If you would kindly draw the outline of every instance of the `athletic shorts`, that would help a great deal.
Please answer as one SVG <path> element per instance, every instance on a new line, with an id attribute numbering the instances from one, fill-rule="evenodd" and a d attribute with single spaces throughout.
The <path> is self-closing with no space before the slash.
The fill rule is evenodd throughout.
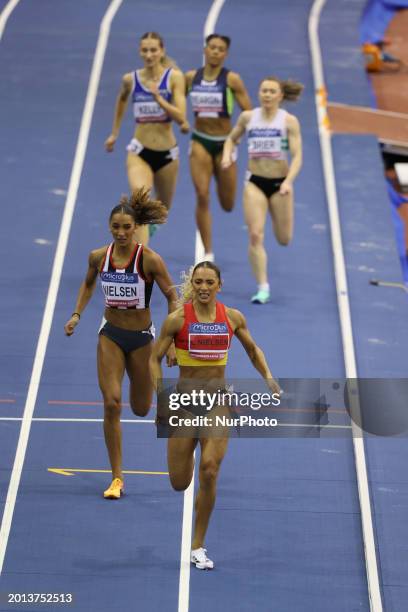
<path id="1" fill-rule="evenodd" d="M 193 131 L 191 140 L 194 141 L 199 142 L 209 154 L 213 159 L 223 152 L 223 148 L 226 138 L 225 136 L 220 139 L 208 136 L 200 132 Z M 232 160 L 234 163 L 237 159 L 237 149 L 235 148 L 232 155 Z M 191 154 L 191 145 L 189 153 Z"/>
<path id="2" fill-rule="evenodd" d="M 137 139 L 133 138 L 127 146 L 127 151 L 137 155 L 147 163 L 153 172 L 155 173 L 173 161 L 179 158 L 179 147 L 175 146 L 168 150 L 158 151 L 144 147 Z"/>
<path id="3" fill-rule="evenodd" d="M 251 182 L 262 191 L 268 200 L 274 194 L 279 191 L 281 185 L 284 181 L 286 177 L 280 178 L 267 178 L 252 174 L 248 170 L 247 172 L 245 182 Z"/>
<path id="4" fill-rule="evenodd" d="M 145 330 L 130 330 L 117 327 L 103 319 L 102 325 L 99 331 L 99 335 L 103 335 L 111 340 L 121 348 L 125 355 L 146 345 L 153 341 L 155 336 L 155 329 L 152 322 Z"/>

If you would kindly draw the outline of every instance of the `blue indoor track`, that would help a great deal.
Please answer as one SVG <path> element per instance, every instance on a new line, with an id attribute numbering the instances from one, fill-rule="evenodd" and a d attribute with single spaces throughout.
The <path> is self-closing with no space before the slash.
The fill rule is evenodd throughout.
<path id="1" fill-rule="evenodd" d="M 103 409 L 96 376 L 96 335 L 103 307 L 102 291 L 96 291 L 73 338 L 66 338 L 62 329 L 72 310 L 90 250 L 109 242 L 107 215 L 127 188 L 124 151 L 132 133 L 132 117 L 128 110 L 114 153 L 108 156 L 102 145 L 110 132 L 115 99 L 122 75 L 139 65 L 138 38 L 151 29 L 163 35 L 168 53 L 184 71 L 202 63 L 203 28 L 212 1 L 177 0 L 165 1 L 123 0 L 112 22 L 53 316 L 0 581 L 0 612 L 19 609 L 37 612 L 67 608 L 79 612 L 205 612 L 365 612 L 370 610 L 358 494 L 350 421 L 343 418 L 342 434 L 310 438 L 232 439 L 219 476 L 217 501 L 205 544 L 217 563 L 214 572 L 190 571 L 188 608 L 178 608 L 184 494 L 174 492 L 168 483 L 165 441 L 156 439 L 153 409 L 143 422 L 123 408 L 123 441 L 126 494 L 117 504 L 105 501 L 101 494 L 110 478 L 102 426 Z M 101 20 L 111 3 L 107 0 L 21 0 L 10 16 L 0 43 L 0 75 L 3 123 L 0 144 L 2 216 L 0 243 L 2 298 L 0 302 L 0 516 L 5 508 L 34 362 Z M 243 312 L 276 377 L 344 379 L 344 362 L 307 26 L 313 0 L 226 0 L 214 29 L 233 38 L 227 66 L 240 73 L 255 104 L 259 79 L 270 74 L 302 81 L 306 88 L 300 102 L 287 108 L 301 121 L 304 146 L 304 167 L 296 182 L 296 224 L 294 242 L 287 248 L 277 246 L 269 227 L 266 239 L 270 262 L 272 302 L 259 308 L 248 302 L 254 287 L 247 257 L 247 235 L 241 205 L 246 156 L 245 145 L 240 145 L 238 202 L 232 214 L 222 213 L 212 192 L 214 250 L 224 278 L 222 301 Z M 399 280 L 401 275 L 378 145 L 371 136 L 333 136 L 332 143 L 358 375 L 367 378 L 405 378 L 408 338 L 406 294 L 396 289 L 370 286 L 370 277 Z M 406 438 L 368 437 L 365 442 L 383 609 L 388 612 L 405 612 L 408 599 L 408 494 Z M 370 106 L 371 95 L 358 48 L 358 23 L 365 0 L 328 0 L 322 14 L 319 33 L 329 98 L 335 102 Z M 194 194 L 188 170 L 188 138 L 176 130 L 181 160 L 176 196 L 168 221 L 152 239 L 151 246 L 162 255 L 175 281 L 195 260 Z M 6 593 L 73 593 L 74 604 L 7 604 Z M 233 379 L 257 377 L 241 345 L 234 344 L 228 368 Z M 167 313 L 158 288 L 153 291 L 153 318 L 158 329 Z"/>

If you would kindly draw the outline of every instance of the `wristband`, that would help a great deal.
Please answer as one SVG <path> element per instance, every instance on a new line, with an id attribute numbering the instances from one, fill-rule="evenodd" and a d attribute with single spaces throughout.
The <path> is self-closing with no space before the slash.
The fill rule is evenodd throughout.
<path id="1" fill-rule="evenodd" d="M 80 313 L 76 312 L 73 312 L 71 316 L 71 318 L 75 315 L 79 316 L 78 317 L 79 320 L 81 317 Z"/>

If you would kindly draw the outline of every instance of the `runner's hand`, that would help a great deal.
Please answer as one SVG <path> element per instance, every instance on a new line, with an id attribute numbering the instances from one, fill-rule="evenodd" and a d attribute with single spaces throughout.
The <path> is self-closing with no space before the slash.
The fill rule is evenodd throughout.
<path id="1" fill-rule="evenodd" d="M 190 126 L 188 121 L 186 120 L 180 125 L 180 129 L 181 133 L 186 134 L 190 131 Z"/>
<path id="2" fill-rule="evenodd" d="M 76 316 L 74 316 L 69 319 L 69 321 L 65 324 L 64 329 L 65 333 L 67 336 L 71 336 L 74 332 L 75 328 L 79 322 L 79 318 Z"/>
<path id="3" fill-rule="evenodd" d="M 113 152 L 115 143 L 117 138 L 117 137 L 112 134 L 106 139 L 104 145 L 107 152 Z"/>
<path id="4" fill-rule="evenodd" d="M 282 391 L 280 385 L 275 379 L 271 378 L 266 380 L 268 386 L 274 395 L 275 394 L 276 394 L 280 396 Z"/>
<path id="5" fill-rule="evenodd" d="M 292 193 L 293 192 L 293 188 L 291 183 L 290 182 L 285 180 L 282 183 L 279 190 L 280 195 L 288 195 Z"/>
<path id="6" fill-rule="evenodd" d="M 232 161 L 231 157 L 226 157 L 224 155 L 221 161 L 221 168 L 225 170 L 226 169 L 227 169 L 232 165 Z"/>
<path id="7" fill-rule="evenodd" d="M 172 367 L 177 365 L 177 360 L 174 342 L 173 342 L 167 351 L 166 356 L 166 364 L 168 367 Z"/>

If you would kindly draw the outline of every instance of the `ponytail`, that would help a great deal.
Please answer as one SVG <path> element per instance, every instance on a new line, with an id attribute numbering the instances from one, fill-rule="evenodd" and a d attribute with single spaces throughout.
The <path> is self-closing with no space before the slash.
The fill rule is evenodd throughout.
<path id="1" fill-rule="evenodd" d="M 168 208 L 160 201 L 150 199 L 150 190 L 144 187 L 132 192 L 130 198 L 126 195 L 122 195 L 118 204 L 111 212 L 109 219 L 111 221 L 113 215 L 119 212 L 132 216 L 136 225 L 157 224 L 162 224 L 166 222 L 168 214 Z"/>

